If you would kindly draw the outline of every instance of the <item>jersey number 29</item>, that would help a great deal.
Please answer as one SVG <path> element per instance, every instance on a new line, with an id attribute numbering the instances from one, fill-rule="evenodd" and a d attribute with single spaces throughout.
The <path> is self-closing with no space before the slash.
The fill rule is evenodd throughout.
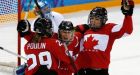
<path id="1" fill-rule="evenodd" d="M 47 68 L 50 69 L 52 64 L 52 61 L 50 52 L 46 51 L 44 52 L 40 52 L 38 55 L 38 56 L 34 54 L 31 54 L 27 55 L 27 60 L 31 59 L 32 60 L 32 64 L 28 67 L 28 70 L 30 70 L 37 66 L 37 62 L 41 63 L 39 64 L 42 65 L 47 65 Z M 46 59 L 48 60 L 44 60 L 44 57 L 48 58 Z M 37 61 L 37 57 L 39 60 Z"/>

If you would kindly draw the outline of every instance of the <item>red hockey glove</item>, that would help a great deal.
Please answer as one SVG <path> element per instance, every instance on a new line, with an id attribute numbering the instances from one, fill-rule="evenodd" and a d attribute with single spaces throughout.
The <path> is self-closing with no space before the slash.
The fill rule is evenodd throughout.
<path id="1" fill-rule="evenodd" d="M 132 0 L 122 0 L 121 4 L 122 6 L 121 5 L 121 10 L 124 15 L 127 15 L 132 16 L 133 12 L 134 5 L 134 1 Z"/>

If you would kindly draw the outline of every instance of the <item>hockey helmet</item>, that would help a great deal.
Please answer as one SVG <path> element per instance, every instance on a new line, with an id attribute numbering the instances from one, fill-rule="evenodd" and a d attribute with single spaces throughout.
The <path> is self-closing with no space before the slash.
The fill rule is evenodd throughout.
<path id="1" fill-rule="evenodd" d="M 43 12 L 43 14 L 46 14 L 51 12 L 51 7 L 49 3 L 45 0 L 46 1 L 42 0 L 38 2 L 38 3 L 40 7 Z"/>
<path id="2" fill-rule="evenodd" d="M 61 31 L 70 33 L 71 37 L 69 38 L 72 38 L 73 37 L 74 29 L 73 23 L 70 21 L 62 21 L 60 25 L 59 24 L 58 34 L 58 38 L 62 41 L 67 42 L 72 41 L 68 39 L 68 41 L 66 37 L 66 39 L 62 39 Z"/>
<path id="3" fill-rule="evenodd" d="M 40 18 L 35 22 L 34 27 L 34 31 L 38 33 L 38 34 L 45 35 L 50 37 L 52 34 L 53 33 L 52 28 L 52 21 L 50 19 L 44 18 Z"/>
<path id="4" fill-rule="evenodd" d="M 107 10 L 103 7 L 96 7 L 92 9 L 89 15 L 89 19 L 88 22 L 89 22 L 91 18 L 95 17 L 99 17 L 101 19 L 102 25 L 104 25 L 108 19 L 107 16 Z"/>
<path id="5" fill-rule="evenodd" d="M 72 22 L 68 21 L 62 21 L 60 25 L 59 26 L 59 30 L 69 30 L 70 31 L 74 29 Z"/>

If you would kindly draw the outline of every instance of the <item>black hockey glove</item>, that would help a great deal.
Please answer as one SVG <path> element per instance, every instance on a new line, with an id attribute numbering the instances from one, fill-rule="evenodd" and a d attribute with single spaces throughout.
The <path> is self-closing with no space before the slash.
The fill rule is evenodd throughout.
<path id="1" fill-rule="evenodd" d="M 134 4 L 133 0 L 122 0 L 121 4 L 122 6 L 121 5 L 121 10 L 124 15 L 127 15 L 132 16 L 133 12 Z"/>
<path id="2" fill-rule="evenodd" d="M 20 20 L 18 23 L 17 28 L 17 30 L 20 34 L 22 38 L 24 35 L 29 33 L 31 25 L 30 24 L 28 20 Z"/>
<path id="3" fill-rule="evenodd" d="M 87 29 L 88 31 L 89 27 L 87 24 L 82 24 L 84 25 L 78 25 L 75 27 L 75 31 L 78 32 L 82 33 L 83 35 L 86 31 Z"/>

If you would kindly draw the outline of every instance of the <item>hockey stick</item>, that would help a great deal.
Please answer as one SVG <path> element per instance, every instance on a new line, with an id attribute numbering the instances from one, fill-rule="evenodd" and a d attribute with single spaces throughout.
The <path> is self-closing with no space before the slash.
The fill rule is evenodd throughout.
<path id="1" fill-rule="evenodd" d="M 15 53 L 7 49 L 5 49 L 2 47 L 0 47 L 0 49 L 9 53 L 16 56 L 21 58 L 25 60 L 27 60 L 27 58 L 18 54 Z"/>
<path id="2" fill-rule="evenodd" d="M 18 65 L 14 62 L 0 62 L 0 70 L 1 72 L 5 72 L 14 73 L 15 69 L 17 66 Z M 20 58 L 22 58 L 26 60 L 28 59 L 24 57 L 13 52 L 9 50 L 5 49 L 2 47 L 0 47 L 0 50 L 5 51 Z"/>
<path id="3" fill-rule="evenodd" d="M 66 50 L 70 59 L 70 61 L 72 64 L 72 66 L 75 71 L 76 73 L 77 71 L 77 75 L 79 75 L 78 72 L 78 71 L 75 64 L 73 59 L 70 53 L 69 52 L 67 45 L 64 43 L 65 50 Z"/>
<path id="4" fill-rule="evenodd" d="M 3 73 L 7 72 L 5 73 L 11 73 L 13 75 L 17 75 L 15 73 L 17 65 L 16 62 L 0 62 L 0 72 L 5 72 Z M 2 47 L 0 47 L 0 50 L 7 52 L 20 58 L 24 58 L 22 59 L 26 60 L 28 59 L 24 57 L 13 52 L 9 50 L 5 49 Z"/>
<path id="5" fill-rule="evenodd" d="M 34 1 L 40 12 L 42 18 L 44 18 L 43 11 L 42 13 L 41 8 L 39 4 L 38 5 L 38 0 L 34 0 Z"/>

